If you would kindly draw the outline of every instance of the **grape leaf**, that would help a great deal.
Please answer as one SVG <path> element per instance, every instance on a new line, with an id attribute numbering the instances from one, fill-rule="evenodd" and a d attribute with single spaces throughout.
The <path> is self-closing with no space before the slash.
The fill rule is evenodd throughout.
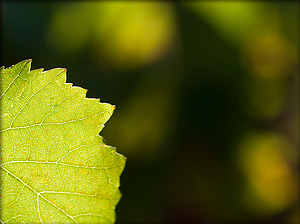
<path id="1" fill-rule="evenodd" d="M 66 69 L 59 68 L 46 71 L 39 69 L 30 71 L 31 60 L 25 60 L 9 68 L 1 67 L 1 86 L 0 90 L 1 108 L 1 152 L 1 213 L 0 222 L 5 223 L 115 223 L 115 207 L 121 196 L 119 189 L 119 178 L 125 166 L 125 157 L 117 153 L 113 147 L 104 144 L 102 137 L 98 135 L 116 107 L 106 103 L 100 103 L 99 99 L 86 99 L 86 90 L 66 82 Z"/>

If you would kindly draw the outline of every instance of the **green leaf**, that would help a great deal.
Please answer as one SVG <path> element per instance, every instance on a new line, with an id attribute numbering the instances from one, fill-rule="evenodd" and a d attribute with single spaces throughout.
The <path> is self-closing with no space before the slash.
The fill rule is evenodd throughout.
<path id="1" fill-rule="evenodd" d="M 1 223 L 113 223 L 115 219 L 115 207 L 121 196 L 119 189 L 119 178 L 125 166 L 125 157 L 117 153 L 113 147 L 104 144 L 102 137 L 98 135 L 112 114 L 115 107 L 106 103 L 100 103 L 99 99 L 86 99 L 86 90 L 66 82 L 66 69 L 59 68 L 46 71 L 39 69 L 30 71 L 31 60 L 25 60 L 7 69 L 1 68 L 1 87 L 0 91 L 1 109 L 1 216 Z"/>

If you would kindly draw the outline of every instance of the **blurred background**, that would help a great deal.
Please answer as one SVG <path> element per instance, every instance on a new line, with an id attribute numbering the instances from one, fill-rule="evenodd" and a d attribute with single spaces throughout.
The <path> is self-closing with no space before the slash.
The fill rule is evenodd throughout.
<path id="1" fill-rule="evenodd" d="M 109 145 L 116 146 L 118 151 L 127 157 L 127 164 L 121 178 L 121 191 L 123 196 L 116 209 L 118 223 L 266 223 L 299 223 L 299 114 L 299 3 L 295 1 L 274 2 L 262 1 L 180 1 L 173 3 L 166 1 L 61 1 L 1 1 L 1 65 L 8 67 L 24 59 L 33 59 L 32 70 L 43 67 L 47 70 L 58 67 L 68 68 L 67 82 L 88 89 L 87 96 L 98 98 L 102 101 L 116 105 L 116 110 L 101 134 Z"/>

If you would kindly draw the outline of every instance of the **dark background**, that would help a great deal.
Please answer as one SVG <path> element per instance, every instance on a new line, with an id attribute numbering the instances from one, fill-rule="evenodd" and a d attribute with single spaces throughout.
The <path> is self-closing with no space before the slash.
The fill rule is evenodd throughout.
<path id="1" fill-rule="evenodd" d="M 1 65 L 8 67 L 25 59 L 33 59 L 32 69 L 42 68 L 49 69 L 59 67 L 68 68 L 67 81 L 87 89 L 87 96 L 98 98 L 102 101 L 116 105 L 116 110 L 101 134 L 109 145 L 116 146 L 118 151 L 127 157 L 127 163 L 121 178 L 121 191 L 123 196 L 117 207 L 117 223 L 163 223 L 167 222 L 230 223 L 299 223 L 299 94 L 299 4 L 295 1 L 270 2 L 266 1 L 179 1 L 175 3 L 151 1 L 73 1 L 67 2 L 51 1 L 1 1 Z"/>

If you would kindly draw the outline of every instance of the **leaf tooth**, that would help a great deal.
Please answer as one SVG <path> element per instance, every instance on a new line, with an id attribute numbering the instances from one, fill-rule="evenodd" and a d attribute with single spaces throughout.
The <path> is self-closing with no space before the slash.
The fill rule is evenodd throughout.
<path id="1" fill-rule="evenodd" d="M 42 73 L 44 70 L 44 68 L 40 68 L 32 70 L 31 69 L 30 73 L 33 72 L 37 72 Z"/>
<path id="2" fill-rule="evenodd" d="M 72 86 L 71 89 L 72 92 L 75 93 L 77 97 L 84 99 L 86 96 L 87 90 L 83 88 L 76 86 Z"/>

